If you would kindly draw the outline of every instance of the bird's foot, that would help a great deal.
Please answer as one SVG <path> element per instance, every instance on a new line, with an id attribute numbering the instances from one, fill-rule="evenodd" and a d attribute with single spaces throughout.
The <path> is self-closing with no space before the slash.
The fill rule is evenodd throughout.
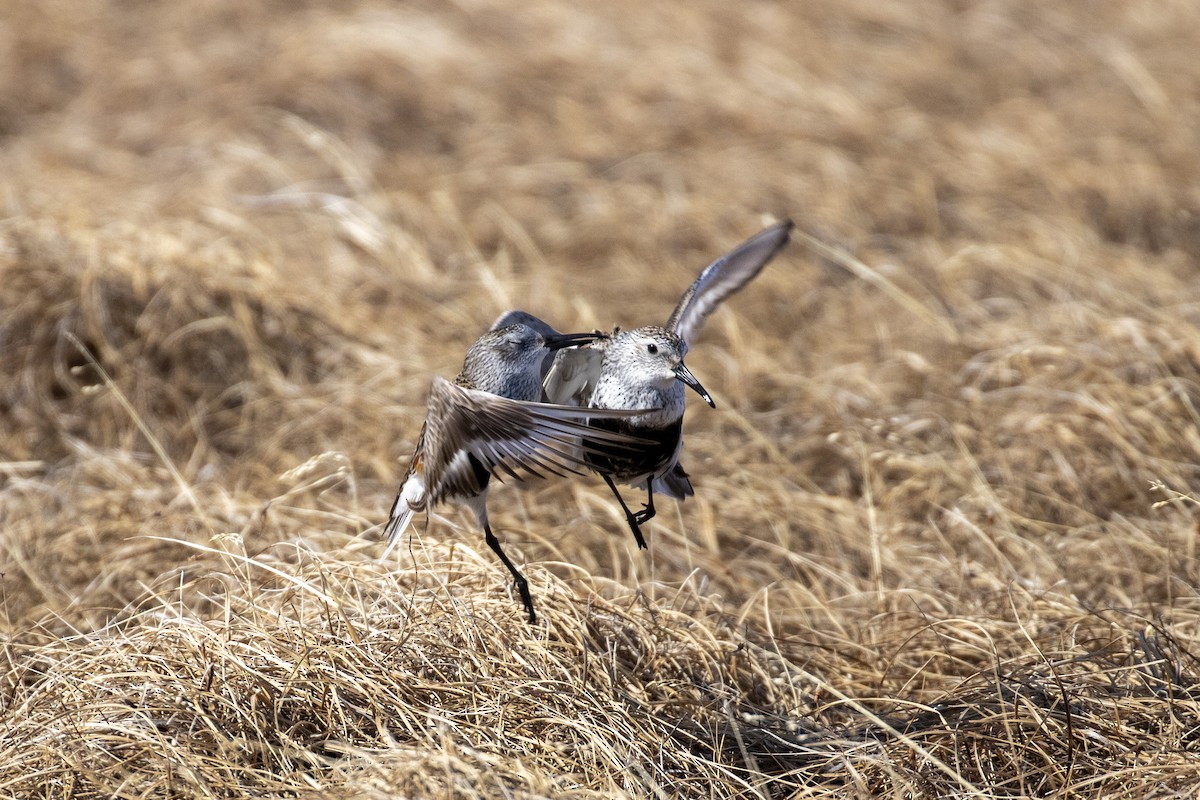
<path id="1" fill-rule="evenodd" d="M 534 609 L 531 593 L 526 580 L 522 578 L 514 581 L 524 607 L 528 614 L 528 624 L 536 624 L 537 618 Z"/>
<path id="2" fill-rule="evenodd" d="M 649 549 L 639 527 L 640 523 L 638 519 L 638 515 L 628 515 L 627 521 L 639 549 Z"/>

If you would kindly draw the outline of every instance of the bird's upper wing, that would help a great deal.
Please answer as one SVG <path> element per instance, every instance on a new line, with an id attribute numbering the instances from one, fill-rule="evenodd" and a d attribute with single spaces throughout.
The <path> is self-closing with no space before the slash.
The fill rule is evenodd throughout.
<path id="1" fill-rule="evenodd" d="M 447 495 L 473 495 L 483 489 L 483 476 L 478 473 L 479 468 L 496 477 L 542 477 L 545 472 L 555 474 L 578 473 L 588 468 L 584 458 L 585 452 L 608 454 L 624 451 L 635 451 L 649 443 L 638 437 L 586 426 L 589 418 L 622 418 L 644 414 L 646 410 L 597 410 L 519 401 L 461 387 L 437 376 L 432 385 L 420 459 L 430 500 L 436 502 Z"/>
<path id="2" fill-rule="evenodd" d="M 600 376 L 607 340 L 600 340 L 586 346 L 562 350 L 555 354 L 553 365 L 544 377 L 543 388 L 547 399 L 552 403 L 573 406 L 586 407 L 589 403 L 597 381 Z"/>
<path id="3" fill-rule="evenodd" d="M 675 333 L 689 344 L 709 314 L 725 299 L 740 289 L 754 277 L 788 241 L 793 224 L 790 220 L 785 220 L 763 230 L 708 266 L 683 295 L 666 324 L 666 329 Z"/>

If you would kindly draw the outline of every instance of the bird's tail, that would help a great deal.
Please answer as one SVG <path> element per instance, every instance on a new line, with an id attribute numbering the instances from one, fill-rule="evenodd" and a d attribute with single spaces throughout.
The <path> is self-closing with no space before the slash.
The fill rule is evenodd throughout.
<path id="1" fill-rule="evenodd" d="M 392 507 L 389 520 L 384 529 L 387 545 L 380 558 L 386 557 L 399 542 L 408 526 L 415 512 L 424 508 L 426 503 L 426 488 L 421 472 L 414 472 L 405 481 Z"/>
<path id="2" fill-rule="evenodd" d="M 655 484 L 655 489 L 660 493 L 678 500 L 694 495 L 694 491 L 688 474 L 677 461 L 673 468 L 660 478 Z"/>

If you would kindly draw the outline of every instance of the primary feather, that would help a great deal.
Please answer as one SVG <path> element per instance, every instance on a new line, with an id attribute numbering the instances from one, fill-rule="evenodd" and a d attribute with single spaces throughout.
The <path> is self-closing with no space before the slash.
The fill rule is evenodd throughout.
<path id="1" fill-rule="evenodd" d="M 685 292 L 664 327 L 677 335 L 689 346 L 705 320 L 717 306 L 752 280 L 788 241 L 793 224 L 790 220 L 785 220 L 763 230 L 708 266 Z"/>
<path id="2" fill-rule="evenodd" d="M 520 478 L 579 473 L 588 468 L 587 455 L 618 453 L 639 448 L 645 444 L 634 436 L 613 432 L 599 433 L 587 425 L 592 418 L 618 419 L 631 417 L 646 410 L 589 409 L 515 400 L 453 384 L 442 377 L 435 377 L 431 386 L 426 419 L 405 480 L 385 528 L 388 544 L 385 554 L 393 548 L 409 524 L 414 512 L 448 499 L 466 499 L 484 491 L 491 476 Z"/>

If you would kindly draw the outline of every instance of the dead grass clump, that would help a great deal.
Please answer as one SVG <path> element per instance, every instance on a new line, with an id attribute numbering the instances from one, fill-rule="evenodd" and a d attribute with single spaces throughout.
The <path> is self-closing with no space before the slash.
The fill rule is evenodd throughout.
<path id="1" fill-rule="evenodd" d="M 1029 797 L 1076 793 L 1087 796 L 1144 797 L 1145 787 L 1134 788 L 1112 774 L 1128 770 L 1153 774 L 1153 794 L 1164 795 L 1191 790 L 1200 761 L 1195 752 L 1200 723 L 1200 683 L 1196 656 L 1160 623 L 1149 623 L 1140 631 L 1129 618 L 1119 620 L 1104 641 L 1091 640 L 1066 652 L 1044 653 L 1036 660 L 1001 660 L 985 672 L 978 673 L 926 708 L 904 712 L 886 722 L 902 739 L 885 743 L 894 758 L 906 749 L 918 746 L 950 768 L 951 775 L 938 775 L 927 763 L 915 770 L 914 783 L 943 784 L 937 794 L 954 791 L 950 781 L 982 787 L 992 796 Z M 894 777 L 877 766 L 865 770 L 867 785 L 880 789 L 893 785 Z M 884 740 L 892 738 L 875 729 L 866 735 Z"/>
<path id="2" fill-rule="evenodd" d="M 775 642 L 752 616 L 734 624 L 713 601 L 684 586 L 659 603 L 586 581 L 573 587 L 541 571 L 534 572 L 544 622 L 528 627 L 506 586 L 505 572 L 472 549 L 436 547 L 390 573 L 376 562 L 286 548 L 248 560 L 232 536 L 219 545 L 209 570 L 184 582 L 162 579 L 138 613 L 95 632 L 9 644 L 0 745 L 0 787 L 18 796 L 139 797 L 337 796 L 353 787 L 461 797 L 501 794 L 523 797 L 774 797 L 903 791 L 918 796 L 1139 796 L 1117 773 L 1153 773 L 1156 791 L 1182 790 L 1200 775 L 1194 744 L 1200 725 L 1200 663 L 1182 638 L 1199 620 L 1182 608 L 1169 619 L 1145 620 L 1121 612 L 1085 613 L 1069 597 L 1009 597 L 1015 618 L 1007 635 L 988 618 L 933 620 L 899 652 L 907 664 L 836 663 L 851 651 L 820 646 L 820 630 L 802 647 Z M 894 634 L 914 630 L 902 615 L 877 620 Z M 944 670 L 956 648 L 977 664 L 973 668 Z M 979 634 L 994 635 L 991 652 L 954 644 L 985 643 Z M 196 614 L 192 597 L 212 611 Z"/>
<path id="3" fill-rule="evenodd" d="M 11 309 L 0 328 L 0 367 L 9 378 L 0 397 L 0 409 L 16 435 L 5 439 L 5 456 L 12 460 L 40 460 L 52 463 L 68 455 L 71 441 L 99 449 L 134 447 L 137 427 L 105 382 L 109 378 L 147 424 L 174 463 L 197 465 L 243 456 L 255 448 L 256 434 L 279 427 L 282 400 L 335 373 L 345 353 L 338 352 L 342 337 L 321 314 L 269 289 L 268 275 L 225 273 L 211 261 L 222 259 L 219 248 L 193 251 L 211 232 L 185 228 L 141 237 L 130 229 L 85 239 L 42 227 L 19 225 L 7 229 L 1 304 Z"/>
<path id="4" fill-rule="evenodd" d="M 410 570 L 387 574 L 376 564 L 304 556 L 281 576 L 250 569 L 239 557 L 190 584 L 161 584 L 160 604 L 97 632 L 10 648 L 2 787 L 18 794 L 55 785 L 77 797 L 131 795 L 238 797 L 247 793 L 286 794 L 288 784 L 329 785 L 340 774 L 362 770 L 391 773 L 393 785 L 462 791 L 463 773 L 428 774 L 430 752 L 467 761 L 467 774 L 486 765 L 491 785 L 521 791 L 540 784 L 572 796 L 640 796 L 653 786 L 672 796 L 708 797 L 714 785 L 761 783 L 736 761 L 726 762 L 710 733 L 739 708 L 741 696 L 774 694 L 770 687 L 754 687 L 770 676 L 743 656 L 737 638 L 691 619 L 705 604 L 682 610 L 617 605 L 594 596 L 588 604 L 547 605 L 548 623 L 539 629 L 523 625 L 498 573 L 480 565 L 480 556 L 460 549 L 469 559 L 437 564 L 451 573 L 450 597 L 409 584 Z M 222 610 L 218 617 L 198 619 L 180 598 L 205 595 Z M 396 758 L 411 751 L 427 754 L 413 762 Z"/>

